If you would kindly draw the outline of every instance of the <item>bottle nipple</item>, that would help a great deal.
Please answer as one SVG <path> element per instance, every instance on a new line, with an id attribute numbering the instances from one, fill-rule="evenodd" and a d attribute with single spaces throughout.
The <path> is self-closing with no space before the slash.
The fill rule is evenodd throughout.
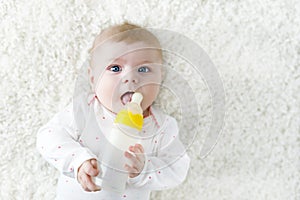
<path id="1" fill-rule="evenodd" d="M 143 97 L 141 93 L 137 93 L 137 92 L 133 94 L 132 97 L 131 102 L 137 103 L 139 106 L 140 104 L 143 99 Z"/>
<path id="2" fill-rule="evenodd" d="M 142 129 L 143 121 L 143 114 L 142 116 L 143 111 L 140 105 L 143 98 L 142 94 L 140 93 L 134 93 L 132 96 L 131 100 L 127 105 L 127 109 L 121 110 L 117 115 L 114 122 L 118 124 L 122 124 L 140 130 Z"/>

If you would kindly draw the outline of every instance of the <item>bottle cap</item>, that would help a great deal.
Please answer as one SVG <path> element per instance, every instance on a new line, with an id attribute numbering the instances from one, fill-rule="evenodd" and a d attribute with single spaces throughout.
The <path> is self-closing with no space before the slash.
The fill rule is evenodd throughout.
<path id="1" fill-rule="evenodd" d="M 137 93 L 137 92 L 133 94 L 132 97 L 131 102 L 132 102 L 136 103 L 140 105 L 140 104 L 143 99 L 143 97 L 141 93 Z"/>

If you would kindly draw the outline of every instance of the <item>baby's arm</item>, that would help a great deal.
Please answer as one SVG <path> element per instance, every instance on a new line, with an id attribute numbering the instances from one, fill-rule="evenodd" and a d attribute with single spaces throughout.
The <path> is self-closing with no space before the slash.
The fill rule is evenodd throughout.
<path id="1" fill-rule="evenodd" d="M 81 131 L 77 129 L 74 119 L 73 110 L 73 105 L 72 103 L 67 106 L 67 108 L 57 114 L 45 125 L 39 129 L 37 136 L 37 149 L 46 160 L 55 167 L 62 173 L 70 177 L 77 178 L 78 169 L 85 161 L 90 159 L 97 158 L 89 149 L 82 146 L 78 140 Z"/>
<path id="2" fill-rule="evenodd" d="M 145 189 L 154 190 L 159 190 L 166 189 L 177 186 L 185 180 L 189 167 L 190 160 L 186 153 L 185 154 L 185 149 L 178 137 L 178 130 L 176 121 L 170 117 L 168 126 L 165 132 L 165 137 L 161 141 L 161 147 L 155 156 L 147 156 L 145 161 L 145 165 L 143 170 L 137 177 L 128 179 L 128 183 L 136 187 Z"/>

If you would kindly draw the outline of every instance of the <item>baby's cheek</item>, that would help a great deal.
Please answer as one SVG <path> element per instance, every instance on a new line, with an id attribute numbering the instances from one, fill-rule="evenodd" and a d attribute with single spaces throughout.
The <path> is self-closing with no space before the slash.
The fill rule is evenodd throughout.
<path id="1" fill-rule="evenodd" d="M 156 99 L 159 92 L 159 90 L 160 86 L 155 84 L 150 84 L 152 85 L 145 86 L 144 90 L 145 92 L 145 93 L 143 101 L 144 102 L 146 103 L 147 101 L 148 106 L 152 104 Z"/>

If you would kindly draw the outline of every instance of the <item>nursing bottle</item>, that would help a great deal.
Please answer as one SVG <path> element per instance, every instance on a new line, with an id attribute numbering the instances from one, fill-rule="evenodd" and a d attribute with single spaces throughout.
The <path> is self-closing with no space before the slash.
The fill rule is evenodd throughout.
<path id="1" fill-rule="evenodd" d="M 112 192 L 120 193 L 124 192 L 126 184 L 128 177 L 128 172 L 124 168 L 125 164 L 128 163 L 128 159 L 124 156 L 124 152 L 128 150 L 131 145 L 133 146 L 137 143 L 139 143 L 139 132 L 141 131 L 143 124 L 143 111 L 140 105 L 143 98 L 142 94 L 138 93 L 134 93 L 131 98 L 131 101 L 126 104 L 124 109 L 119 112 L 116 117 L 114 122 L 113 127 L 107 137 L 108 142 L 104 150 L 100 164 L 102 172 L 100 175 L 95 178 L 95 183 L 100 186 L 103 190 L 114 191 Z"/>

